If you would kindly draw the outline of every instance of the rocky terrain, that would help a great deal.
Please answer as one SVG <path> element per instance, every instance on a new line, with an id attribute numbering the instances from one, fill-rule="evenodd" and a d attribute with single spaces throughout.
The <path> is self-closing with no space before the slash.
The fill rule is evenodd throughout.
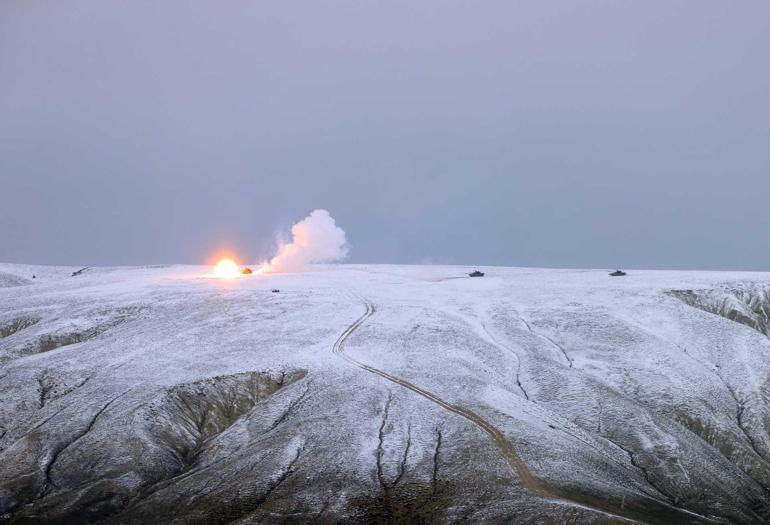
<path id="1" fill-rule="evenodd" d="M 606 271 L 484 268 L 484 278 L 467 278 L 465 268 L 434 266 L 319 266 L 303 273 L 247 276 L 231 280 L 210 279 L 202 267 L 89 268 L 73 276 L 77 268 L 0 264 L 0 523 L 740 523 L 770 523 L 770 274 L 752 273 L 629 271 L 625 277 L 609 277 Z"/>

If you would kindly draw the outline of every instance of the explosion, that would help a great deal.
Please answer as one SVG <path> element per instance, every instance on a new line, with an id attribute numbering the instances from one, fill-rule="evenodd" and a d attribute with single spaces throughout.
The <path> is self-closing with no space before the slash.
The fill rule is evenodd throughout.
<path id="1" fill-rule="evenodd" d="M 279 244 L 277 253 L 270 261 L 263 264 L 259 271 L 260 273 L 301 271 L 307 264 L 340 261 L 346 257 L 349 249 L 345 233 L 326 210 L 318 209 L 310 213 L 308 217 L 293 225 L 291 230 L 292 236 L 291 242 Z"/>
<path id="2" fill-rule="evenodd" d="M 229 258 L 223 258 L 215 266 L 213 272 L 214 277 L 225 279 L 232 279 L 241 276 L 241 271 L 236 262 Z"/>
<path id="3" fill-rule="evenodd" d="M 214 267 L 210 277 L 229 280 L 247 275 L 256 274 L 284 272 L 294 272 L 303 270 L 307 264 L 340 261 L 346 257 L 349 249 L 345 232 L 338 226 L 327 210 L 319 209 L 313 211 L 304 219 L 294 224 L 291 230 L 292 238 L 291 242 L 279 242 L 276 255 L 268 261 L 263 262 L 259 268 L 255 271 L 247 267 L 240 267 L 231 257 L 226 257 L 219 260 Z"/>

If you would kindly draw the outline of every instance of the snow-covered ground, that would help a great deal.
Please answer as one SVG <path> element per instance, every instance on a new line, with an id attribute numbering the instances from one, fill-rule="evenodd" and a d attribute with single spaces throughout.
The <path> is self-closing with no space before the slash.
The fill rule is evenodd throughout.
<path id="1" fill-rule="evenodd" d="M 443 266 L 340 265 L 315 267 L 304 273 L 248 276 L 228 281 L 202 277 L 207 268 L 186 266 L 88 269 L 75 277 L 71 268 L 0 264 L 0 521 L 103 521 L 132 523 L 285 522 L 543 522 L 758 523 L 770 521 L 770 343 L 762 293 L 770 289 L 770 273 L 629 271 L 628 277 L 609 278 L 606 271 L 485 268 L 485 278 L 464 277 L 469 268 Z"/>

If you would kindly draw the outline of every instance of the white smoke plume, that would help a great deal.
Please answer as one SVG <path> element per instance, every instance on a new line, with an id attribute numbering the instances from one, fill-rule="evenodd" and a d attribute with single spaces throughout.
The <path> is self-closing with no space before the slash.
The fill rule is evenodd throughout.
<path id="1" fill-rule="evenodd" d="M 294 225 L 291 230 L 292 236 L 292 241 L 288 243 L 281 243 L 275 256 L 261 267 L 261 272 L 283 272 L 300 271 L 308 264 L 312 263 L 333 262 L 342 260 L 347 256 L 349 248 L 344 231 L 338 227 L 328 211 L 321 209 L 317 209 L 310 213 L 309 216 Z"/>

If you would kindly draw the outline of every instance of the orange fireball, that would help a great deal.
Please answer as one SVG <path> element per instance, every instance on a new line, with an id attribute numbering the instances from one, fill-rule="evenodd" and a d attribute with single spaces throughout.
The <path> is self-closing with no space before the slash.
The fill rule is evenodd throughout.
<path id="1" fill-rule="evenodd" d="M 227 279 L 235 278 L 241 276 L 241 272 L 236 262 L 229 258 L 223 258 L 214 267 L 213 275 L 218 278 Z"/>

